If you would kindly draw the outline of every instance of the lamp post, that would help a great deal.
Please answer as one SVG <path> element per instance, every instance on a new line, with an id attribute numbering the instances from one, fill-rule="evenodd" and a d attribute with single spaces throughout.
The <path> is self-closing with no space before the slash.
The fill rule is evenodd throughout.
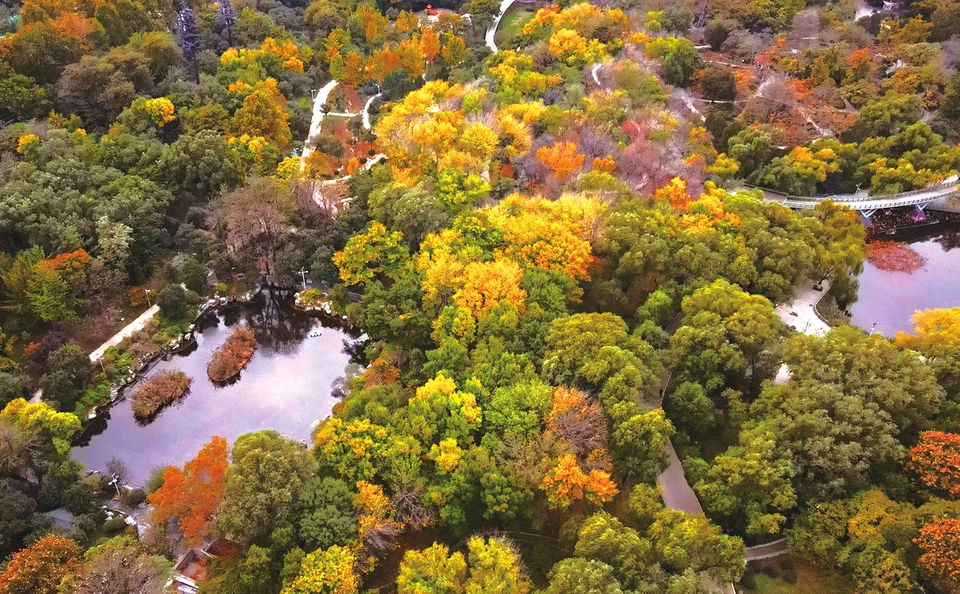
<path id="1" fill-rule="evenodd" d="M 301 274 L 302 280 L 303 290 L 306 290 L 305 271 L 306 273 L 305 267 L 302 267 L 300 271 L 298 272 Z"/>

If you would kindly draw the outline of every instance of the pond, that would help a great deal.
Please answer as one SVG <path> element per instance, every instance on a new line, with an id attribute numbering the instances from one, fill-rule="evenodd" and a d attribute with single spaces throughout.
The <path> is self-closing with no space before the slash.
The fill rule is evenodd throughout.
<path id="1" fill-rule="evenodd" d="M 192 379 L 190 393 L 177 404 L 161 411 L 155 419 L 144 425 L 135 420 L 128 400 L 122 400 L 90 424 L 73 449 L 73 457 L 91 469 L 105 469 L 106 462 L 115 456 L 124 461 L 131 473 L 130 484 L 142 485 L 154 468 L 173 464 L 180 466 L 192 458 L 213 435 L 223 436 L 231 442 L 240 434 L 261 429 L 274 429 L 292 439 L 309 441 L 313 424 L 329 415 L 337 400 L 333 393 L 333 385 L 359 350 L 358 341 L 331 319 L 322 319 L 293 309 L 288 300 L 264 291 L 253 303 L 231 307 L 205 317 L 195 333 L 196 345 L 153 366 L 145 377 L 164 369 L 179 369 Z M 224 386 L 215 385 L 206 375 L 206 366 L 211 354 L 239 324 L 253 328 L 258 344 L 253 356 L 237 378 Z"/>
<path id="2" fill-rule="evenodd" d="M 910 318 L 918 310 L 941 308 L 960 307 L 960 226 L 949 224 L 941 226 L 936 230 L 917 228 L 905 231 L 882 239 L 902 242 L 910 246 L 924 258 L 925 262 L 922 268 L 911 273 L 880 270 L 868 261 L 864 263 L 864 269 L 859 278 L 859 298 L 851 308 L 852 323 L 869 332 L 875 327 L 876 331 L 891 337 L 899 331 L 911 332 L 914 328 Z"/>

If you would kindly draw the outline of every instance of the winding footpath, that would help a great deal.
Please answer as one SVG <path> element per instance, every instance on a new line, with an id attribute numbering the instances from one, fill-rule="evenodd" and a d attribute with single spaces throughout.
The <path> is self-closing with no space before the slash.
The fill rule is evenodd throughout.
<path id="1" fill-rule="evenodd" d="M 495 43 L 495 35 L 501 20 L 516 0 L 502 0 L 500 6 L 500 11 L 486 31 L 485 39 L 487 47 L 494 53 L 499 51 Z"/>

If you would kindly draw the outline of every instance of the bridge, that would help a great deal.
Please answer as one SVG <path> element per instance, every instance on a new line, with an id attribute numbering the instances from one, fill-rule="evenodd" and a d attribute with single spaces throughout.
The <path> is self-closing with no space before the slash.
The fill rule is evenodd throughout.
<path id="1" fill-rule="evenodd" d="M 759 189 L 763 192 L 765 200 L 778 203 L 796 210 L 802 210 L 812 208 L 818 203 L 826 200 L 845 205 L 859 212 L 868 219 L 879 210 L 891 208 L 912 206 L 921 211 L 932 202 L 949 197 L 960 191 L 957 174 L 942 181 L 920 189 L 894 194 L 878 196 L 872 196 L 865 189 L 852 194 L 816 196 L 792 196 L 771 190 L 746 186 L 751 189 Z"/>

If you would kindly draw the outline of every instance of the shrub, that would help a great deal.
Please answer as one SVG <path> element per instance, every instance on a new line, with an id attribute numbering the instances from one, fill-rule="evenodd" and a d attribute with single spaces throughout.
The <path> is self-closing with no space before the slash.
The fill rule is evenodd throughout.
<path id="1" fill-rule="evenodd" d="M 781 561 L 780 566 L 784 571 L 789 571 L 795 569 L 795 561 L 791 558 L 788 557 Z"/>
<path id="2" fill-rule="evenodd" d="M 248 328 L 243 327 L 237 329 L 213 354 L 207 368 L 208 375 L 214 382 L 223 382 L 237 375 L 253 354 L 256 343 L 253 331 Z"/>
<path id="3" fill-rule="evenodd" d="M 115 517 L 111 519 L 106 521 L 103 526 L 103 531 L 109 534 L 115 534 L 125 529 L 127 525 L 123 517 Z"/>
<path id="4" fill-rule="evenodd" d="M 779 572 L 775 565 L 766 565 L 762 570 L 762 572 L 772 578 L 776 578 L 779 576 Z"/>
<path id="5" fill-rule="evenodd" d="M 183 397 L 189 389 L 190 379 L 182 372 L 175 370 L 167 370 L 158 373 L 149 378 L 137 389 L 131 397 L 132 408 L 137 419 L 145 419 L 154 415 L 163 407 Z"/>
<path id="6" fill-rule="evenodd" d="M 312 305 L 324 302 L 326 301 L 326 297 L 319 289 L 312 288 L 301 293 L 300 298 L 303 303 Z"/>
<path id="7" fill-rule="evenodd" d="M 145 484 L 145 490 L 148 494 L 156 491 L 162 487 L 164 483 L 163 475 L 166 469 L 163 465 L 159 467 L 155 468 L 151 471 L 150 475 Z"/>
<path id="8" fill-rule="evenodd" d="M 229 291 L 228 284 L 221 282 L 216 285 L 215 290 L 216 295 L 223 297 L 227 296 Z"/>
<path id="9" fill-rule="evenodd" d="M 796 572 L 792 570 L 786 570 L 783 575 L 783 580 L 787 583 L 792 584 L 796 583 L 797 579 Z"/>
<path id="10" fill-rule="evenodd" d="M 144 490 L 139 488 L 128 491 L 122 497 L 123 502 L 127 505 L 134 507 L 138 506 L 146 500 L 146 494 Z"/>
<path id="11" fill-rule="evenodd" d="M 752 590 L 756 588 L 756 580 L 754 572 L 748 568 L 746 572 L 743 575 L 739 583 L 746 588 Z"/>

